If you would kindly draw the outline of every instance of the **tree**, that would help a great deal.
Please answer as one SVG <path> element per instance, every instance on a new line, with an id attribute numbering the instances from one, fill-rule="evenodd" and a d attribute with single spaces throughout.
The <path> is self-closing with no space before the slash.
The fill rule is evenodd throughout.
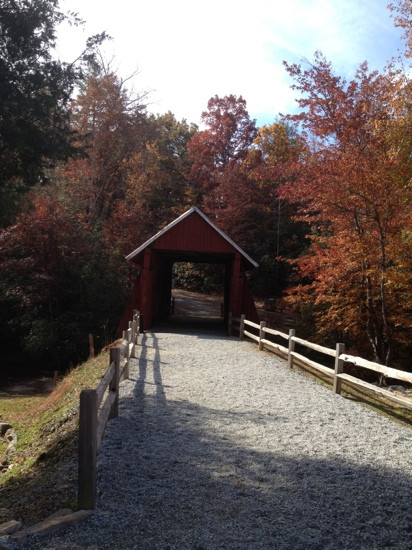
<path id="1" fill-rule="evenodd" d="M 125 87 L 125 82 L 112 72 L 98 75 L 89 75 L 86 86 L 73 103 L 71 114 L 71 130 L 77 134 L 77 145 L 86 151 L 86 158 L 74 158 L 64 168 L 64 175 L 72 191 L 78 209 L 92 226 L 109 218 L 116 201 L 124 199 L 126 194 L 127 160 L 143 146 L 146 133 L 146 123 L 145 106 L 142 102 L 142 96 L 132 96 Z"/>
<path id="2" fill-rule="evenodd" d="M 46 169 L 55 164 L 57 160 L 67 158 L 72 149 L 69 125 L 69 104 L 74 85 L 82 75 L 81 61 L 90 57 L 94 49 L 104 38 L 104 33 L 90 39 L 84 53 L 75 65 L 53 59 L 57 25 L 66 17 L 59 9 L 59 0 L 4 0 L 0 6 L 0 156 L 0 224 L 10 223 L 14 218 L 20 197 L 29 187 L 46 181 Z"/>
<path id="3" fill-rule="evenodd" d="M 250 226 L 252 209 L 256 215 L 257 200 L 253 206 L 248 200 L 253 194 L 247 174 L 241 172 L 241 166 L 247 156 L 257 132 L 255 122 L 251 120 L 246 109 L 246 101 L 241 97 L 230 95 L 223 98 L 215 96 L 208 101 L 208 111 L 202 112 L 202 122 L 207 125 L 207 129 L 196 133 L 188 143 L 188 154 L 192 164 L 191 174 L 192 184 L 198 193 L 198 200 L 209 215 L 215 218 L 220 227 L 232 237 L 244 243 L 246 226 Z"/>
<path id="4" fill-rule="evenodd" d="M 188 144 L 188 154 L 192 163 L 191 178 L 193 183 L 199 190 L 199 200 L 206 193 L 218 185 L 222 173 L 233 165 L 241 163 L 246 157 L 256 135 L 256 125 L 255 120 L 251 120 L 246 109 L 246 101 L 241 97 L 231 95 L 220 98 L 216 95 L 208 101 L 208 110 L 202 113 L 201 122 L 207 126 L 206 130 L 196 133 Z"/>
<path id="5" fill-rule="evenodd" d="M 11 351 L 10 363 L 28 365 L 35 369 L 64 370 L 86 358 L 88 353 L 88 334 L 93 333 L 98 336 L 96 346 L 104 346 L 104 335 L 115 335 L 125 299 L 125 285 L 119 274 L 114 256 L 108 254 L 100 234 L 90 230 L 77 219 L 54 192 L 48 193 L 43 190 L 34 198 L 32 210 L 20 216 L 16 224 L 0 232 L 0 323 L 2 327 L 0 338 L 4 348 Z"/>
<path id="6" fill-rule="evenodd" d="M 261 246 L 255 246 L 255 255 L 261 266 L 256 276 L 265 279 L 260 285 L 265 289 L 265 294 L 269 293 L 279 295 L 288 283 L 290 268 L 286 258 L 297 258 L 306 246 L 305 236 L 307 229 L 304 224 L 292 220 L 297 206 L 282 199 L 279 194 L 280 187 L 286 182 L 293 183 L 296 179 L 296 166 L 306 154 L 306 145 L 299 135 L 296 128 L 289 122 L 280 120 L 269 126 L 264 126 L 260 128 L 247 157 L 242 166 L 242 172 L 246 173 L 253 183 L 252 187 L 260 198 L 260 211 L 256 221 L 261 237 Z"/>
<path id="7" fill-rule="evenodd" d="M 254 290 L 262 294 L 279 294 L 285 283 L 288 270 L 279 268 L 278 256 L 297 249 L 296 243 L 297 239 L 296 232 L 299 224 L 289 221 L 286 203 L 280 200 L 278 190 L 281 183 L 292 176 L 294 163 L 302 152 L 303 143 L 292 126 L 283 121 L 258 130 L 246 111 L 246 102 L 241 98 L 231 96 L 221 99 L 216 96 L 209 101 L 209 110 L 202 115 L 202 120 L 209 128 L 194 135 L 188 146 L 189 156 L 193 163 L 191 175 L 205 209 L 215 219 L 217 224 L 257 260 L 262 266 L 254 280 Z M 279 232 L 282 224 L 282 240 Z"/>
<path id="8" fill-rule="evenodd" d="M 208 101 L 208 110 L 202 113 L 202 121 L 208 128 L 195 134 L 187 145 L 189 158 L 192 162 L 191 177 L 193 186 L 198 193 L 198 200 L 210 216 L 214 217 L 219 226 L 233 238 L 250 251 L 252 241 L 250 231 L 254 227 L 260 204 L 251 181 L 241 169 L 242 164 L 246 159 L 257 133 L 255 121 L 251 120 L 246 108 L 246 101 L 241 97 L 230 95 L 222 98 L 215 96 Z"/>
<path id="9" fill-rule="evenodd" d="M 136 208 L 140 211 L 145 212 L 145 224 L 147 231 L 151 234 L 171 221 L 192 203 L 194 194 L 189 177 L 191 166 L 188 156 L 186 145 L 197 130 L 196 126 L 190 125 L 184 120 L 178 122 L 172 113 L 168 111 L 165 115 L 152 116 L 149 121 L 151 130 L 142 149 L 133 154 L 127 164 L 127 179 L 128 185 L 127 200 L 131 208 Z"/>
<path id="10" fill-rule="evenodd" d="M 412 4 L 411 0 L 396 0 L 398 1 L 389 4 L 388 7 L 392 14 L 394 18 L 395 26 L 402 28 L 404 31 L 403 37 L 406 43 L 406 48 L 405 53 L 408 58 L 412 57 Z"/>
<path id="11" fill-rule="evenodd" d="M 265 206 L 274 222 L 271 225 L 276 243 L 275 251 L 277 256 L 290 254 L 290 231 L 298 230 L 298 225 L 291 223 L 293 207 L 289 206 L 279 195 L 279 187 L 286 182 L 293 183 L 296 178 L 296 165 L 306 156 L 306 145 L 299 135 L 296 128 L 286 121 L 278 121 L 269 126 L 264 126 L 259 129 L 252 148 L 242 167 L 262 190 L 265 194 Z"/>
<path id="12" fill-rule="evenodd" d="M 307 133 L 308 141 L 312 135 L 316 140 L 316 149 L 302 162 L 297 182 L 283 184 L 282 196 L 300 205 L 298 211 L 298 218 L 311 224 L 311 251 L 297 261 L 303 283 L 294 290 L 295 299 L 300 303 L 305 300 L 315 305 L 319 332 L 325 334 L 333 327 L 347 338 L 357 341 L 359 346 L 366 336 L 374 360 L 388 364 L 393 359 L 395 348 L 399 349 L 410 339 L 411 281 L 403 263 L 406 243 L 405 235 L 411 219 L 410 168 L 397 153 L 392 140 L 394 119 L 390 108 L 393 84 L 388 76 L 368 72 L 366 64 L 361 65 L 354 79 L 348 83 L 333 74 L 331 65 L 318 53 L 313 64 L 306 70 L 296 65 L 286 66 L 295 81 L 295 87 L 304 95 L 299 101 L 302 112 L 290 119 L 300 122 Z"/>

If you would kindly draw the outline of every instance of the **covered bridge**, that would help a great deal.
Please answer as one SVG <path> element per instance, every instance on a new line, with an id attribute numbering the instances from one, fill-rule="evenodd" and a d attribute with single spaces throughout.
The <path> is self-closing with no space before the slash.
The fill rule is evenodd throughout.
<path id="1" fill-rule="evenodd" d="M 224 264 L 224 316 L 226 321 L 229 312 L 238 317 L 243 313 L 251 320 L 258 320 L 256 309 L 249 287 L 245 272 L 255 268 L 259 265 L 222 231 L 202 212 L 197 207 L 192 207 L 128 255 L 125 259 L 138 265 L 138 273 L 129 305 L 124 317 L 129 319 L 132 309 L 138 309 L 144 317 L 144 330 L 166 319 L 170 312 L 172 289 L 172 270 L 174 262 L 211 263 Z"/>

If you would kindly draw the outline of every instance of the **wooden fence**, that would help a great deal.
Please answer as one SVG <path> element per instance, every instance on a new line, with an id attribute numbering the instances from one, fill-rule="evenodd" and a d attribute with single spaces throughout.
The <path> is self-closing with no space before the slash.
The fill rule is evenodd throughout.
<path id="1" fill-rule="evenodd" d="M 267 348 L 278 352 L 287 357 L 288 365 L 291 369 L 296 360 L 328 376 L 332 379 L 334 393 L 340 394 L 343 382 L 366 389 L 402 406 L 412 410 L 412 400 L 396 394 L 391 391 L 360 379 L 345 372 L 345 364 L 349 363 L 375 372 L 387 378 L 403 381 L 412 384 L 412 373 L 394 369 L 357 357 L 345 354 L 345 346 L 341 343 L 336 344 L 336 349 L 328 348 L 297 337 L 294 329 L 290 329 L 288 334 L 267 327 L 264 321 L 258 324 L 248 320 L 242 314 L 240 318 L 229 315 L 228 328 L 228 333 L 232 334 L 233 330 L 237 331 L 241 340 L 247 337 L 257 342 L 260 350 Z M 317 352 L 334 358 L 334 368 L 330 368 L 307 357 L 295 351 L 296 343 Z M 282 345 L 267 338 L 270 336 L 274 336 L 285 340 L 287 345 Z"/>
<path id="2" fill-rule="evenodd" d="M 129 359 L 135 357 L 135 348 L 137 344 L 140 331 L 140 315 L 137 311 L 129 323 L 129 329 L 123 332 L 123 339 L 121 345 L 110 349 L 109 367 L 103 376 L 97 388 L 83 390 L 80 395 L 79 432 L 78 477 L 78 509 L 94 509 L 96 498 L 96 460 L 99 447 L 107 422 L 118 415 L 119 393 L 119 385 L 122 380 L 129 378 Z"/>
<path id="3" fill-rule="evenodd" d="M 129 360 L 134 357 L 140 331 L 141 316 L 138 311 L 129 323 L 128 331 L 124 331 L 121 346 L 110 349 L 109 366 L 96 389 L 84 389 L 80 395 L 78 472 L 78 509 L 94 509 L 96 500 L 96 460 L 99 447 L 107 422 L 118 415 L 119 395 L 119 383 L 129 377 Z M 344 372 L 345 364 L 349 363 L 376 372 L 385 377 L 402 381 L 412 383 L 412 373 L 398 370 L 346 354 L 344 344 L 338 343 L 335 350 L 296 337 L 294 329 L 290 329 L 288 334 L 267 327 L 264 321 L 258 324 L 248 320 L 242 314 L 240 318 L 229 315 L 228 324 L 229 335 L 235 330 L 241 339 L 247 337 L 257 342 L 260 350 L 268 348 L 287 357 L 288 366 L 293 369 L 294 359 L 332 378 L 334 392 L 340 394 L 342 381 L 374 392 L 404 407 L 412 410 L 412 400 L 401 396 Z M 296 344 L 334 358 L 334 369 L 319 363 L 295 351 Z M 270 335 L 285 340 L 285 345 L 269 340 Z"/>

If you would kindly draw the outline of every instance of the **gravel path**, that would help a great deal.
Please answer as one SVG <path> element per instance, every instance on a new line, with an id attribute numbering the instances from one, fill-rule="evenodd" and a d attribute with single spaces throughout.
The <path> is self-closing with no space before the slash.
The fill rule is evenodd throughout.
<path id="1" fill-rule="evenodd" d="M 258 351 L 256 344 L 210 334 L 175 334 L 158 331 L 144 333 L 141 355 L 131 368 L 130 379 L 122 384 L 119 417 L 108 424 L 98 459 L 98 505 L 91 518 L 70 528 L 26 544 L 25 548 L 60 549 L 306 549 L 412 549 L 412 430 L 386 419 L 292 371 L 272 353 Z"/>

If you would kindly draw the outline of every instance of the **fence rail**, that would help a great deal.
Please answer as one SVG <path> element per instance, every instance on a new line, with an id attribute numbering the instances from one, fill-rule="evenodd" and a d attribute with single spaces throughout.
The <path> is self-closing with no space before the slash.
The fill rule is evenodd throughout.
<path id="1" fill-rule="evenodd" d="M 330 377 L 333 384 L 333 391 L 341 395 L 342 382 L 368 390 L 405 408 L 412 410 L 412 400 L 370 383 L 345 372 L 345 364 L 350 363 L 356 366 L 373 371 L 387 378 L 398 380 L 412 384 L 412 373 L 395 369 L 357 357 L 345 354 L 345 347 L 343 343 L 338 343 L 334 349 L 319 345 L 295 336 L 295 329 L 290 329 L 288 334 L 267 327 L 264 321 L 258 324 L 246 319 L 245 314 L 238 318 L 229 313 L 228 333 L 237 332 L 241 340 L 247 337 L 258 343 L 259 350 L 266 348 L 279 352 L 287 358 L 289 368 L 293 368 L 294 359 Z M 309 349 L 328 356 L 334 358 L 334 369 L 313 360 L 295 351 L 296 343 Z M 289 342 L 287 347 L 268 339 L 269 335 L 279 337 Z M 254 333 L 244 327 L 250 327 L 260 332 Z"/>
<path id="2" fill-rule="evenodd" d="M 118 416 L 119 396 L 119 383 L 129 377 L 129 362 L 134 356 L 140 332 L 141 317 L 138 311 L 129 323 L 129 328 L 124 331 L 121 346 L 110 349 L 109 367 L 96 388 L 83 390 L 80 395 L 78 471 L 78 509 L 94 509 L 96 500 L 96 458 L 107 421 Z M 290 329 L 288 334 L 266 326 L 264 321 L 258 324 L 246 319 L 245 314 L 238 318 L 229 313 L 228 324 L 228 333 L 237 332 L 241 340 L 247 337 L 256 342 L 260 350 L 267 348 L 279 352 L 287 358 L 289 368 L 293 368 L 294 359 L 332 378 L 334 392 L 340 395 L 343 382 L 366 389 L 402 406 L 412 410 L 412 400 L 360 379 L 344 371 L 347 363 L 370 370 L 389 378 L 403 381 L 412 384 L 412 373 L 391 368 L 357 357 L 345 354 L 345 345 L 339 342 L 334 350 L 297 337 L 294 329 Z M 334 358 L 334 369 L 312 360 L 302 354 L 295 351 L 296 344 L 328 356 Z M 269 336 L 279 337 L 287 342 L 287 347 L 269 339 Z"/>
<path id="3" fill-rule="evenodd" d="M 96 388 L 83 390 L 80 395 L 79 433 L 78 472 L 78 509 L 94 509 L 96 498 L 96 460 L 101 441 L 107 422 L 118 415 L 119 393 L 119 385 L 122 380 L 129 377 L 129 360 L 134 357 L 140 331 L 140 315 L 137 311 L 129 323 L 129 328 L 124 331 L 121 346 L 110 349 L 109 367 Z"/>

